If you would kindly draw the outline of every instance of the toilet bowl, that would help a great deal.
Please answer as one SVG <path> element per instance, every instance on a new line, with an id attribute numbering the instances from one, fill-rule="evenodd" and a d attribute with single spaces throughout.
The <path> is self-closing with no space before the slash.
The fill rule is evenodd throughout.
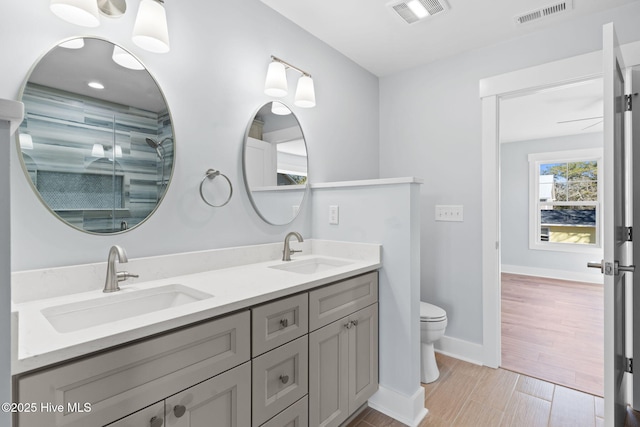
<path id="1" fill-rule="evenodd" d="M 447 318 L 446 311 L 439 307 L 422 301 L 420 305 L 421 327 L 421 383 L 430 383 L 438 379 L 439 375 L 439 370 L 435 359 L 434 342 L 441 338 L 444 334 L 445 329 L 447 325 Z"/>

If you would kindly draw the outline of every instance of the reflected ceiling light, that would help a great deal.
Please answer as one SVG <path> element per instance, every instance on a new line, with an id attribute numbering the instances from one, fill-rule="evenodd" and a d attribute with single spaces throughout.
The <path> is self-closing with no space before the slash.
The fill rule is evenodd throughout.
<path id="1" fill-rule="evenodd" d="M 273 100 L 272 105 L 271 111 L 273 114 L 280 115 L 287 115 L 291 114 L 291 110 L 285 105 L 279 102 Z"/>
<path id="2" fill-rule="evenodd" d="M 84 39 L 82 38 L 76 38 L 60 44 L 59 47 L 70 49 L 80 49 L 84 47 Z"/>
<path id="3" fill-rule="evenodd" d="M 96 0 L 51 0 L 50 4 L 50 8 L 53 13 L 60 18 L 70 23 L 85 27 L 96 27 L 100 25 L 99 16 L 99 10 Z"/>
<path id="4" fill-rule="evenodd" d="M 95 81 L 90 81 L 92 82 L 88 82 L 87 85 L 92 88 L 95 89 L 101 90 L 105 88 L 104 85 L 99 82 Z"/>
<path id="5" fill-rule="evenodd" d="M 33 143 L 32 136 L 29 134 L 25 133 L 21 133 L 20 132 L 19 137 L 20 146 L 22 150 L 32 150 L 33 148 Z"/>
<path id="6" fill-rule="evenodd" d="M 264 93 L 273 97 L 283 97 L 287 95 L 288 91 L 286 76 L 286 69 L 290 68 L 302 74 L 298 81 L 294 104 L 303 108 L 310 108 L 316 106 L 315 97 L 315 93 L 313 81 L 310 74 L 274 56 L 271 56 L 272 61 L 269 65 L 266 79 Z"/>
<path id="7" fill-rule="evenodd" d="M 112 60 L 117 64 L 123 67 L 133 70 L 145 70 L 144 66 L 131 54 L 120 47 L 114 44 L 114 48 L 112 56 Z"/>
<path id="8" fill-rule="evenodd" d="M 167 20 L 164 5 L 164 0 L 141 0 L 139 6 L 134 25 L 132 39 L 135 44 L 145 50 L 156 53 L 165 53 L 170 51 Z M 85 27 L 96 27 L 100 25 L 99 14 L 111 18 L 117 18 L 123 16 L 127 8 L 126 0 L 50 0 L 50 9 L 58 17 L 68 22 Z"/>
<path id="9" fill-rule="evenodd" d="M 156 53 L 167 53 L 170 49 L 166 14 L 163 0 L 141 0 L 139 7 L 138 12 L 134 26 L 132 39 L 135 44 L 144 49 Z"/>
<path id="10" fill-rule="evenodd" d="M 104 152 L 104 148 L 102 144 L 97 144 L 97 143 L 93 145 L 93 146 L 91 154 L 94 157 L 104 157 L 105 153 Z"/>

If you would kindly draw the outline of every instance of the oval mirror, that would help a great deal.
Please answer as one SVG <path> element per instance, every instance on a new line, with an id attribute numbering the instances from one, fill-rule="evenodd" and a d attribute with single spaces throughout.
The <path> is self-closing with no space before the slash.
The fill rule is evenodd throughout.
<path id="1" fill-rule="evenodd" d="M 98 38 L 77 38 L 59 44 L 42 57 L 32 70 L 22 90 L 21 99 L 25 106 L 25 118 L 16 137 L 23 168 L 35 192 L 43 203 L 60 219 L 75 228 L 92 233 L 117 233 L 136 227 L 153 213 L 163 198 L 173 172 L 175 145 L 172 123 L 169 110 L 163 95 L 155 80 L 138 60 L 119 46 Z"/>
<path id="2" fill-rule="evenodd" d="M 243 162 L 245 184 L 255 210 L 262 219 L 273 225 L 282 225 L 290 223 L 296 217 L 306 195 L 308 186 L 308 165 L 306 145 L 302 129 L 296 117 L 287 106 L 279 102 L 269 102 L 260 108 L 250 121 L 245 135 Z"/>

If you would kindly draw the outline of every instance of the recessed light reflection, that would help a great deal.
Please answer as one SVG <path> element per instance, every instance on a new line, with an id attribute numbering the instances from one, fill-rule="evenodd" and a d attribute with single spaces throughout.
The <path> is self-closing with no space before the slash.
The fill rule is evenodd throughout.
<path id="1" fill-rule="evenodd" d="M 95 89 L 101 90 L 105 88 L 104 85 L 99 82 L 95 81 L 92 81 L 88 83 L 88 86 Z"/>

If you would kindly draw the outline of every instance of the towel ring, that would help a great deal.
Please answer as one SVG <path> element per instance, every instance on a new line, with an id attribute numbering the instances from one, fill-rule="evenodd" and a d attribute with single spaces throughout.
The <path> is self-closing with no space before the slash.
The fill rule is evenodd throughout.
<path id="1" fill-rule="evenodd" d="M 228 177 L 217 170 L 212 169 L 208 169 L 205 174 L 205 175 L 200 184 L 199 190 L 202 200 L 208 205 L 212 207 L 221 207 L 226 205 L 231 199 L 233 192 L 233 187 L 231 182 Z M 229 195 L 225 202 L 219 205 L 215 205 L 209 202 L 205 197 L 203 193 L 203 185 L 207 178 L 211 180 L 215 179 L 217 176 L 221 176 L 227 181 L 229 185 L 230 191 Z"/>

